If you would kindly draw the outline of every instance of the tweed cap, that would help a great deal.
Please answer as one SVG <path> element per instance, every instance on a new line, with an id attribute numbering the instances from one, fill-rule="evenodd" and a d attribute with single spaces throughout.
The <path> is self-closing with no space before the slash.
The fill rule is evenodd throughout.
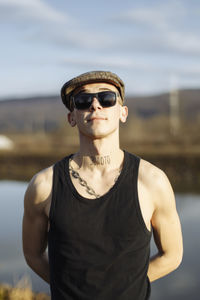
<path id="1" fill-rule="evenodd" d="M 93 71 L 85 73 L 84 73 L 66 82 L 61 89 L 61 97 L 64 104 L 69 110 L 73 110 L 72 104 L 71 101 L 71 97 L 73 93 L 77 88 L 82 86 L 86 84 L 93 83 L 103 82 L 112 84 L 113 85 L 117 88 L 119 92 L 123 102 L 124 102 L 124 99 L 125 89 L 123 81 L 115 74 L 109 71 Z"/>

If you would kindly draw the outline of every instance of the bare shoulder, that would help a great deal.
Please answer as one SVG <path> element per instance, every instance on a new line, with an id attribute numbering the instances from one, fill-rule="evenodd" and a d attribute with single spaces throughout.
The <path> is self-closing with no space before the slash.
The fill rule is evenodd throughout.
<path id="1" fill-rule="evenodd" d="M 25 193 L 24 202 L 25 211 L 26 210 L 32 212 L 32 213 L 42 211 L 44 210 L 46 205 L 49 203 L 51 195 L 53 178 L 53 166 L 52 166 L 45 169 L 34 175 L 29 184 Z"/>
<path id="2" fill-rule="evenodd" d="M 156 166 L 149 162 L 143 159 L 140 160 L 139 176 L 141 180 L 147 184 L 151 184 L 149 185 L 155 184 L 159 184 L 162 180 L 166 180 L 167 177 L 163 170 L 162 170 Z"/>
<path id="3" fill-rule="evenodd" d="M 175 201 L 174 197 L 174 193 L 172 187 L 168 178 L 164 171 L 157 167 L 151 163 L 143 159 L 142 158 L 140 162 L 139 175 L 139 179 L 145 186 L 151 194 L 155 207 L 166 206 L 172 205 L 174 206 Z"/>

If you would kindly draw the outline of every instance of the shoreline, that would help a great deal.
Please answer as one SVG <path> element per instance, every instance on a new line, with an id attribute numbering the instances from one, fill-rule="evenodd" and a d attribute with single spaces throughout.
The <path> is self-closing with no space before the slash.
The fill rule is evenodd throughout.
<path id="1" fill-rule="evenodd" d="M 132 149 L 126 147 L 127 151 L 135 154 L 155 165 L 165 172 L 169 179 L 175 192 L 184 193 L 200 193 L 200 154 L 198 151 L 194 152 L 190 152 L 170 151 L 156 151 L 156 148 L 152 151 L 144 151 L 140 149 L 136 151 L 132 151 Z M 34 174 L 35 174 L 41 170 L 50 166 L 64 157 L 77 151 L 77 147 L 70 147 L 67 152 L 61 151 L 23 151 L 17 151 L 13 152 L 5 151 L 0 151 L 0 180 L 30 181 Z"/>

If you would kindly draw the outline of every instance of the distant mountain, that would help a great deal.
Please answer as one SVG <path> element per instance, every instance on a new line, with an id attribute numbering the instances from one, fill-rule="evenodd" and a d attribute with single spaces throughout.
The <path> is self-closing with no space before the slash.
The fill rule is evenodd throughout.
<path id="1" fill-rule="evenodd" d="M 60 123 L 64 122 L 67 116 L 67 112 L 58 96 L 50 96 L 48 97 L 36 97 L 20 99 L 12 99 L 4 101 L 0 101 L 0 132 L 9 131 L 37 131 L 41 130 L 50 131 L 59 127 Z"/>
<path id="2" fill-rule="evenodd" d="M 63 105 L 59 96 L 47 96 L 45 97 L 33 97 L 21 99 L 13 99 L 0 101 L 0 133 L 9 132 L 37 131 L 42 130 L 49 131 L 57 129 L 66 121 L 68 112 Z M 170 108 L 169 102 L 170 96 L 169 92 L 164 94 L 149 96 L 139 96 L 127 97 L 126 104 L 129 108 L 129 115 L 133 114 L 140 118 L 148 118 L 160 115 L 165 115 L 169 114 Z M 186 90 L 180 90 L 178 93 L 179 110 L 182 117 L 193 120 L 200 114 L 200 89 L 190 89 Z"/>
<path id="3" fill-rule="evenodd" d="M 130 112 L 135 114 L 141 117 L 151 117 L 155 115 L 162 114 L 169 114 L 170 110 L 170 96 L 173 96 L 168 93 L 163 94 L 148 96 L 131 97 L 127 99 L 127 103 Z M 200 112 L 200 89 L 189 89 L 187 90 L 182 90 L 178 91 L 177 96 L 179 104 L 179 111 L 181 115 L 185 118 L 195 118 Z"/>

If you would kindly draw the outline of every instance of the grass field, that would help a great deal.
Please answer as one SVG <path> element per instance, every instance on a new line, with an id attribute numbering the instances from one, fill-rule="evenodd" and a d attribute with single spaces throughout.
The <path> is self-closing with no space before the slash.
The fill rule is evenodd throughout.
<path id="1" fill-rule="evenodd" d="M 23 287 L 16 285 L 18 286 L 13 287 L 9 285 L 0 285 L 0 300 L 50 300 L 50 297 L 47 295 L 43 293 L 33 293 L 30 287 L 29 286 Z"/>

